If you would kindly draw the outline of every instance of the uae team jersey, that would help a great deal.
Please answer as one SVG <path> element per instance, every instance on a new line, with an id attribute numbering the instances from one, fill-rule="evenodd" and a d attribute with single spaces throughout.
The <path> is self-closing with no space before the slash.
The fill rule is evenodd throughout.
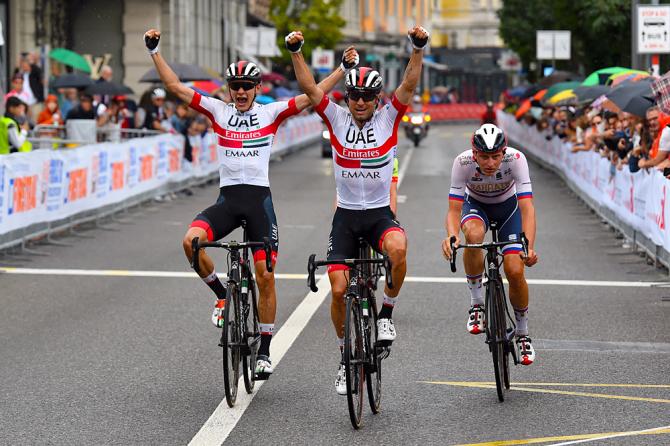
<path id="1" fill-rule="evenodd" d="M 397 132 L 399 124 L 407 106 L 400 103 L 394 94 L 391 103 L 385 105 L 375 112 L 370 120 L 361 128 L 356 125 L 350 111 L 332 102 L 324 95 L 322 101 L 314 108 L 326 124 L 330 134 L 330 141 L 333 148 L 334 173 L 336 182 L 338 207 L 354 210 L 361 210 L 384 207 L 390 205 L 390 190 L 393 174 L 397 143 Z"/>
<path id="2" fill-rule="evenodd" d="M 454 161 L 452 170 L 449 200 L 463 201 L 466 193 L 471 197 L 480 202 L 494 204 L 503 202 L 516 194 L 517 198 L 532 198 L 532 189 L 526 157 L 519 151 L 507 146 L 500 168 L 493 176 L 487 176 L 482 173 L 473 157 L 472 150 L 463 151 Z"/>
<path id="3" fill-rule="evenodd" d="M 270 154 L 275 134 L 280 124 L 287 118 L 299 113 L 294 99 L 262 105 L 255 102 L 247 112 L 239 112 L 233 104 L 227 104 L 220 100 L 204 96 L 195 91 L 190 107 L 210 118 L 218 143 L 218 153 L 220 180 L 220 187 L 233 185 L 244 184 L 269 187 L 269 179 L 268 174 Z"/>

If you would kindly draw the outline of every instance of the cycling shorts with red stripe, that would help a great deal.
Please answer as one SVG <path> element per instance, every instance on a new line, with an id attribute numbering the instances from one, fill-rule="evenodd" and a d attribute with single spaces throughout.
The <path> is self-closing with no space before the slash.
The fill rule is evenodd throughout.
<path id="1" fill-rule="evenodd" d="M 351 210 L 338 207 L 333 218 L 326 259 L 331 260 L 354 258 L 358 257 L 358 239 L 362 238 L 378 252 L 382 252 L 382 244 L 385 236 L 392 231 L 399 231 L 404 233 L 404 229 L 395 218 L 389 206 L 364 210 Z M 344 265 L 330 265 L 328 271 L 349 269 Z"/>
<path id="2" fill-rule="evenodd" d="M 261 242 L 266 236 L 270 239 L 272 246 L 272 260 L 275 261 L 278 250 L 278 232 L 277 221 L 273 206 L 271 193 L 268 187 L 244 184 L 221 187 L 219 196 L 216 203 L 198 214 L 190 227 L 198 227 L 203 229 L 207 232 L 209 241 L 218 240 L 228 235 L 235 229 L 241 226 L 242 220 L 246 220 L 247 237 L 249 241 Z M 265 260 L 265 253 L 262 248 L 253 248 L 254 261 Z"/>

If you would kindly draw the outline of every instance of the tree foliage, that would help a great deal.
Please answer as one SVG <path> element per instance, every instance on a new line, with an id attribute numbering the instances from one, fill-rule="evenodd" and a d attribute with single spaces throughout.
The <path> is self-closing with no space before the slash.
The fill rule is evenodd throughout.
<path id="1" fill-rule="evenodd" d="M 576 70 L 583 68 L 587 74 L 599 68 L 618 65 L 630 66 L 631 24 L 631 8 L 629 0 L 582 0 L 578 2 L 563 0 L 504 0 L 502 8 L 497 12 L 500 19 L 500 36 L 506 42 L 507 46 L 519 54 L 525 67 L 536 58 L 536 30 L 571 30 L 571 60 L 559 62 L 561 68 Z"/>
<path id="2" fill-rule="evenodd" d="M 292 31 L 301 30 L 305 38 L 305 44 L 303 52 L 307 61 L 311 60 L 311 52 L 313 48 L 320 47 L 326 49 L 333 49 L 343 36 L 341 30 L 347 22 L 338 14 L 343 0 L 272 0 L 270 7 L 270 16 L 277 29 L 277 43 L 282 52 L 281 60 L 287 63 L 291 63 L 290 54 L 285 48 L 284 41 L 285 36 Z"/>

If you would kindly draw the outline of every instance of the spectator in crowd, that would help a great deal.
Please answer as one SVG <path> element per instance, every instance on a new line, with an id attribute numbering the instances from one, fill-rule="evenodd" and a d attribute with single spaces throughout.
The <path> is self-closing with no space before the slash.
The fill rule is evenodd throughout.
<path id="1" fill-rule="evenodd" d="M 59 90 L 59 94 L 60 98 L 59 107 L 61 111 L 62 116 L 66 117 L 71 110 L 77 107 L 79 103 L 78 98 L 78 93 L 77 89 L 73 88 L 64 88 Z"/>
<path id="2" fill-rule="evenodd" d="M 23 103 L 27 104 L 31 101 L 34 101 L 34 97 L 32 96 L 24 90 L 24 76 L 20 73 L 16 73 L 12 76 L 11 83 L 11 90 L 6 94 L 4 98 L 6 102 L 10 97 L 16 97 L 22 101 Z"/>
<path id="3" fill-rule="evenodd" d="M 24 102 L 29 106 L 39 103 L 44 102 L 44 96 L 43 75 L 42 70 L 37 64 L 37 57 L 35 54 L 23 53 L 22 52 L 18 67 L 14 72 L 14 75 L 20 75 L 23 79 L 23 83 L 22 87 L 26 97 L 28 100 Z"/>
<path id="4" fill-rule="evenodd" d="M 657 167 L 661 169 L 667 164 L 665 162 L 670 154 L 670 130 L 666 122 L 668 117 L 663 117 L 657 107 L 652 107 L 647 112 L 647 120 L 649 124 L 649 129 L 654 137 L 654 141 L 650 149 L 648 159 L 640 159 L 638 163 L 638 168 L 648 168 Z M 664 122 L 660 123 L 662 119 Z"/>
<path id="5" fill-rule="evenodd" d="M 180 103 L 176 105 L 175 113 L 171 116 L 170 121 L 172 128 L 178 133 L 182 134 L 186 136 L 186 132 L 190 124 L 190 120 L 188 118 L 188 114 L 189 110 L 187 105 L 183 103 Z"/>
<path id="6" fill-rule="evenodd" d="M 108 65 L 103 65 L 100 70 L 100 72 L 98 82 L 105 82 L 103 81 L 111 82 L 113 78 L 113 72 L 112 68 Z"/>
<path id="7" fill-rule="evenodd" d="M 37 124 L 48 125 L 60 125 L 64 122 L 63 117 L 59 109 L 57 96 L 51 94 L 47 96 L 45 103 L 45 107 L 39 115 L 37 120 Z"/>
<path id="8" fill-rule="evenodd" d="M 160 123 L 165 119 L 165 115 L 163 106 L 165 102 L 166 92 L 161 88 L 156 88 L 150 93 L 151 103 L 141 107 L 144 111 L 144 117 L 141 128 L 153 130 L 164 131 Z"/>
<path id="9" fill-rule="evenodd" d="M 79 105 L 68 112 L 66 117 L 66 121 L 73 119 L 91 119 L 96 120 L 98 126 L 105 124 L 108 118 L 105 113 L 107 107 L 95 107 L 93 101 L 93 97 L 89 94 L 81 94 L 79 101 Z"/>
<path id="10" fill-rule="evenodd" d="M 16 152 L 27 152 L 32 150 L 32 145 L 27 139 L 29 127 L 26 115 L 27 105 L 16 96 L 8 97 L 5 105 L 6 111 L 4 116 L 0 120 L 0 155 Z"/>
<path id="11" fill-rule="evenodd" d="M 164 114 L 160 123 L 162 130 L 167 132 L 174 133 L 175 131 L 172 125 L 172 119 L 175 115 L 175 106 L 174 102 L 170 101 L 166 101 L 163 106 Z"/>

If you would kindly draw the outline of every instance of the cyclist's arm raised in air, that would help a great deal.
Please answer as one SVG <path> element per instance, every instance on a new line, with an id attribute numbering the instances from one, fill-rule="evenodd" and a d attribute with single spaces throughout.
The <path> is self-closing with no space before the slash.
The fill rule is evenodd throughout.
<path id="1" fill-rule="evenodd" d="M 182 84 L 177 76 L 167 63 L 158 50 L 158 45 L 161 33 L 157 30 L 151 29 L 144 34 L 145 43 L 153 60 L 158 73 L 167 90 L 171 93 L 179 98 L 183 103 L 190 104 L 194 95 L 194 90 Z"/>
<path id="2" fill-rule="evenodd" d="M 401 85 L 396 89 L 395 94 L 400 103 L 406 105 L 410 103 L 417 85 L 420 79 L 423 56 L 423 50 L 427 44 L 429 39 L 429 33 L 422 26 L 415 26 L 408 32 L 408 36 L 414 48 L 407 66 Z"/>
<path id="3" fill-rule="evenodd" d="M 328 93 L 343 79 L 345 72 L 344 63 L 356 65 L 359 57 L 353 46 L 349 46 L 345 51 L 343 55 L 343 63 L 335 69 L 332 73 L 320 82 L 317 86 L 324 94 Z M 307 94 L 303 94 L 295 97 L 296 107 L 301 111 L 313 104 Z"/>

